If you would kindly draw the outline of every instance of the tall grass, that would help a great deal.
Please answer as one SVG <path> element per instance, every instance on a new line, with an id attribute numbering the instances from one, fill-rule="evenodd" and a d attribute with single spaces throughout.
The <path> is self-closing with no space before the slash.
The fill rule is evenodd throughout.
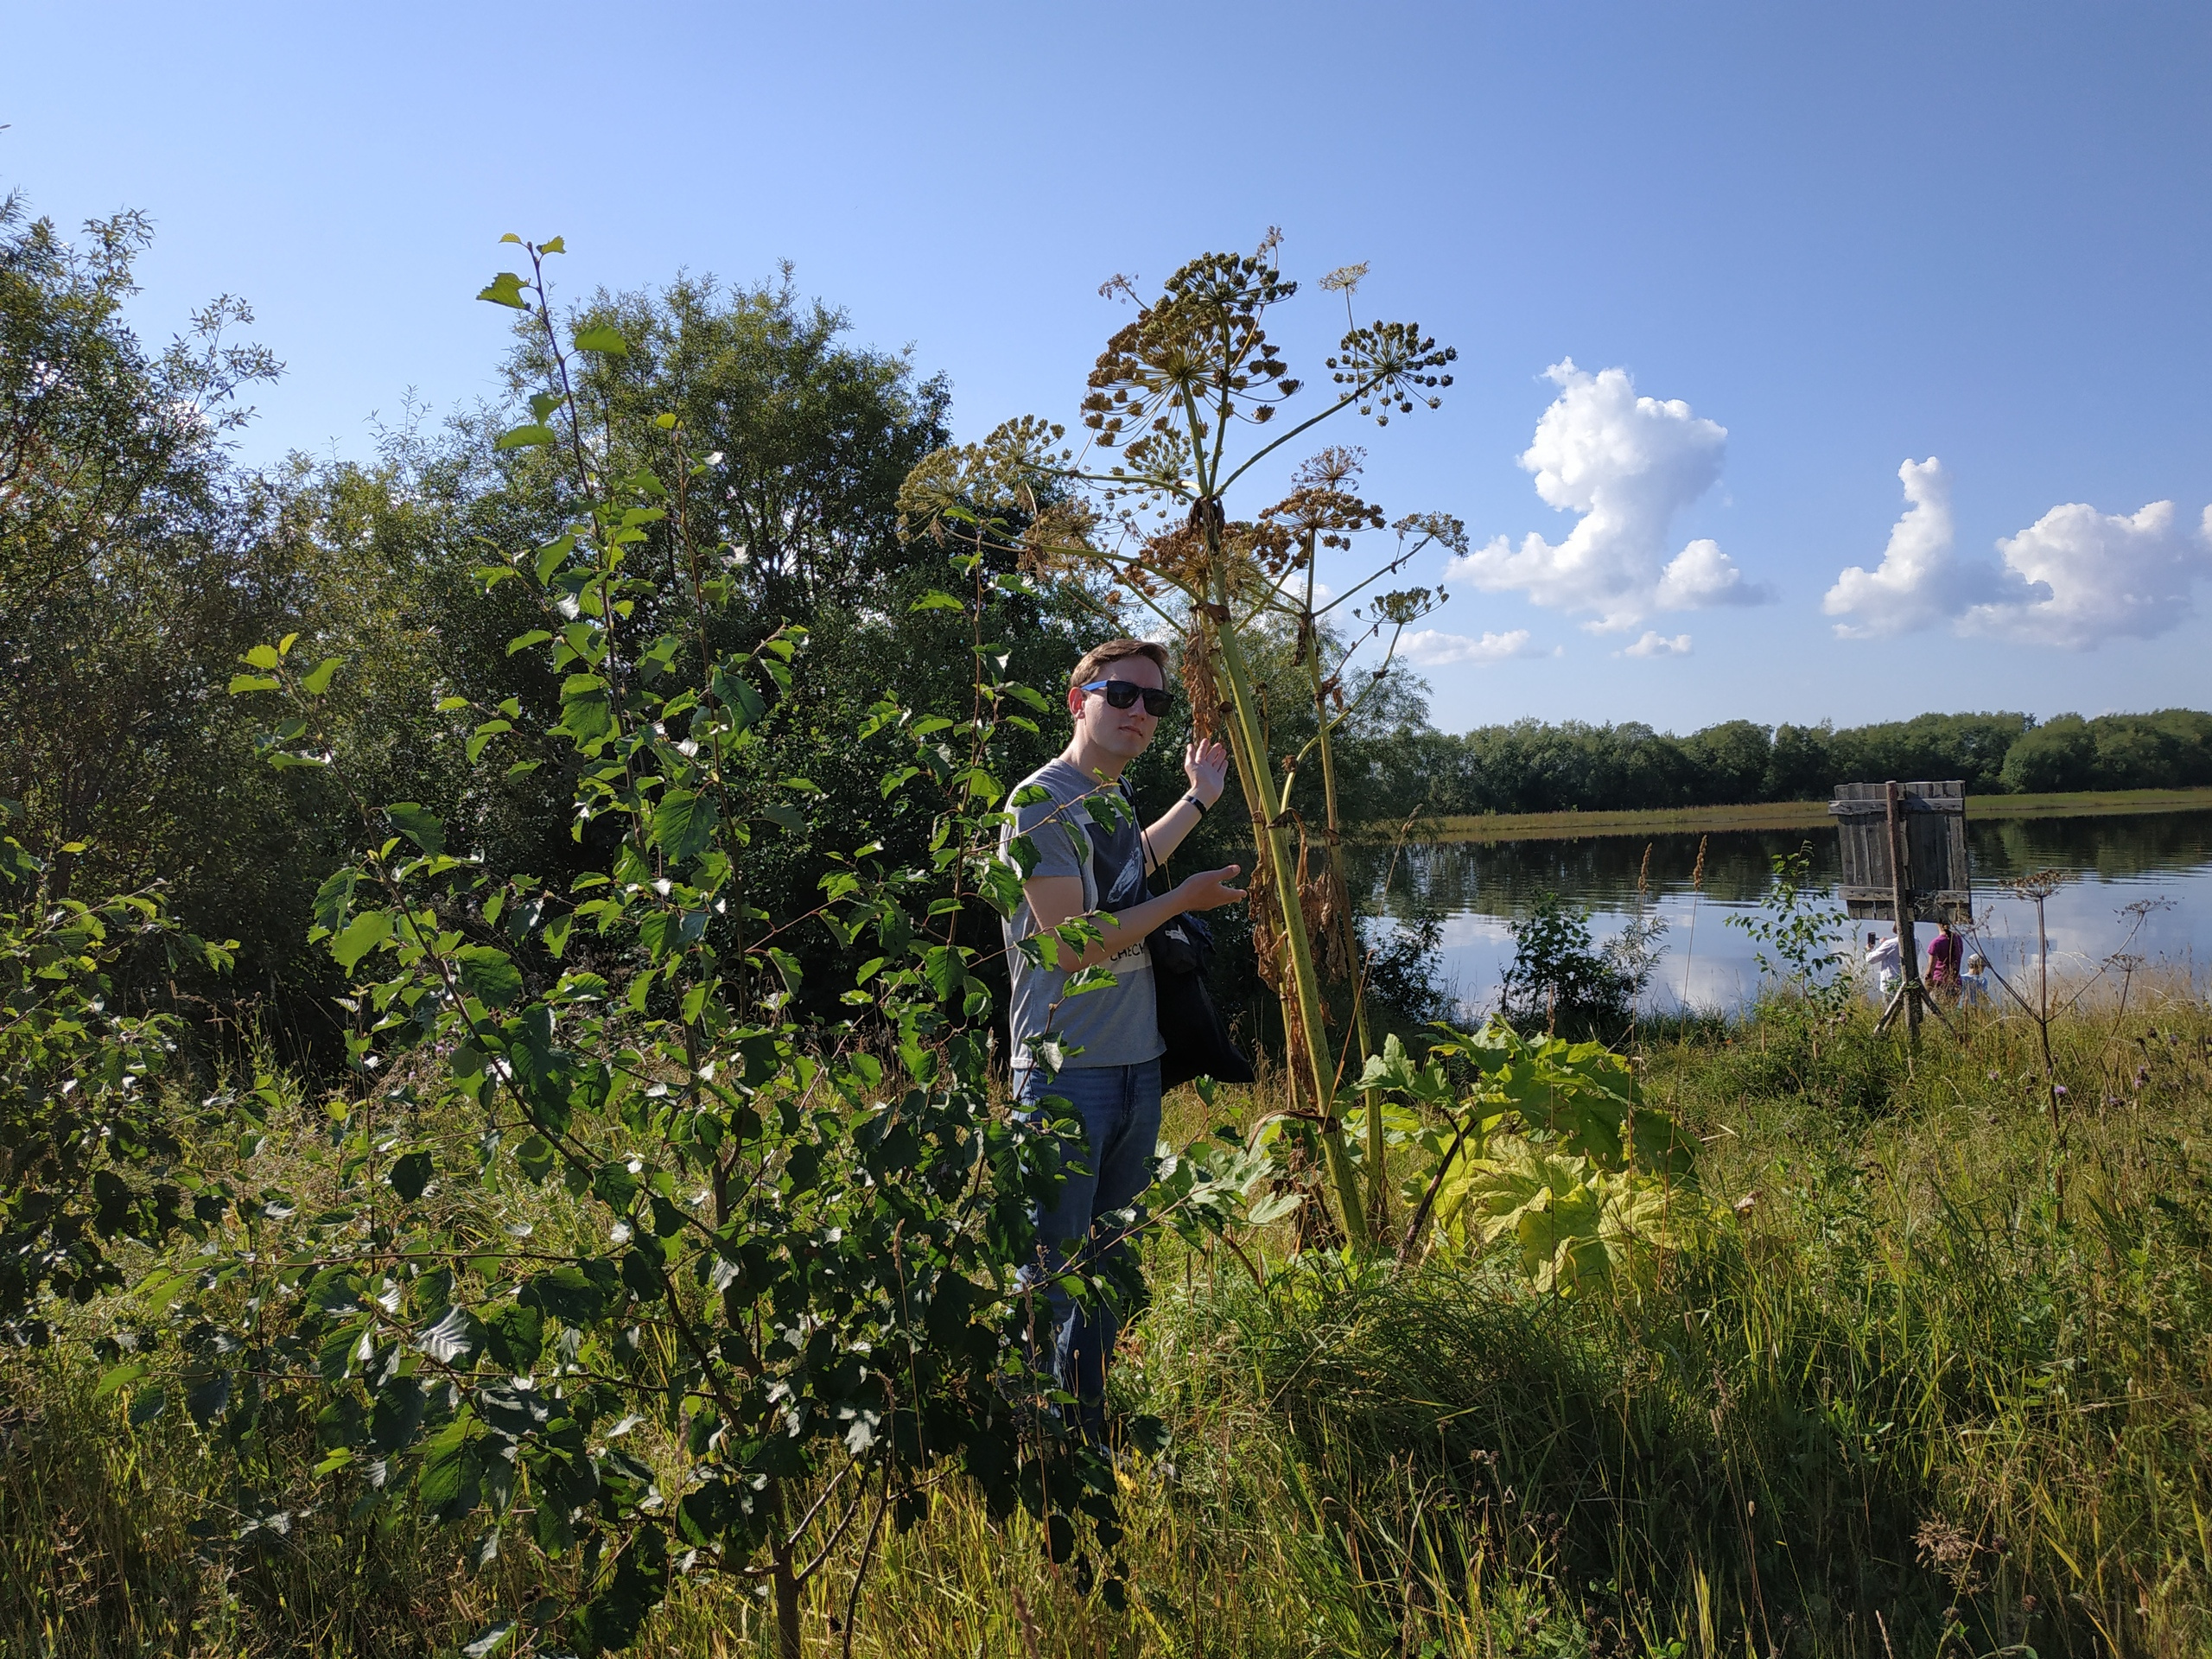
<path id="1" fill-rule="evenodd" d="M 2198 1654 L 2212 1634 L 2212 1014 L 2179 996 L 2145 1005 L 2139 981 L 2128 1013 L 2083 1005 L 2055 1033 L 2069 1107 L 2067 1221 L 2057 1218 L 2039 1054 L 2030 1029 L 1989 1012 L 1926 1035 L 1916 1056 L 1853 1020 L 1826 1027 L 1783 1007 L 1738 1025 L 1699 1020 L 1640 1032 L 1644 1084 L 1705 1137 L 1702 1181 L 1723 1217 L 1708 1244 L 1662 1260 L 1611 1300 L 1573 1303 L 1530 1294 L 1497 1261 L 1437 1259 L 1400 1274 L 1274 1249 L 1264 1287 L 1231 1259 L 1154 1245 L 1154 1304 L 1132 1329 L 1116 1383 L 1124 1406 L 1167 1421 L 1168 1451 L 1125 1467 L 1130 1598 L 1119 1611 L 947 1481 L 923 1522 L 880 1543 L 845 1632 L 849 1580 L 820 1586 L 817 1639 L 865 1655 L 1784 1655 Z M 91 1308 L 68 1344 L 0 1364 L 0 1655 L 452 1653 L 499 1602 L 534 1595 L 548 1569 L 514 1548 L 478 1573 L 463 1569 L 464 1539 L 426 1527 L 352 1523 L 341 1492 L 241 1540 L 233 1469 L 171 1414 L 132 1429 L 84 1347 L 121 1308 Z M 690 1585 L 646 1628 L 647 1652 L 735 1655 L 761 1649 L 761 1610 L 733 1587 Z"/>

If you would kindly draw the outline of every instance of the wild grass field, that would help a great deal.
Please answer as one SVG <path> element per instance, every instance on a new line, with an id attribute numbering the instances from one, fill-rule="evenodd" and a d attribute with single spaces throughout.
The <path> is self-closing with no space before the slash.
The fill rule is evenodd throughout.
<path id="1" fill-rule="evenodd" d="M 994 1523 L 957 1474 L 940 1482 L 925 1519 L 845 1554 L 814 1586 L 810 1651 L 892 1656 L 1306 1656 L 2198 1654 L 2212 1643 L 2212 1014 L 2183 995 L 2144 1002 L 2075 1009 L 2054 1031 L 2067 1147 L 2059 1168 L 2033 1027 L 1987 1011 L 1927 1033 L 1916 1057 L 1859 1014 L 1830 1028 L 1772 1005 L 1745 1022 L 1644 1027 L 1628 1043 L 1646 1094 L 1693 1126 L 1719 1224 L 1605 1294 L 1568 1300 L 1536 1293 L 1496 1256 L 1437 1250 L 1405 1269 L 1292 1250 L 1282 1223 L 1244 1241 L 1244 1260 L 1155 1236 L 1148 1249 L 1153 1302 L 1126 1335 L 1116 1387 L 1120 1408 L 1165 1421 L 1165 1451 L 1122 1459 L 1128 1596 L 1118 1611 L 1075 1570 L 1051 1566 L 1029 1522 Z M 350 1473 L 301 1484 L 279 1518 L 240 1513 L 240 1471 L 174 1408 L 134 1426 L 121 1391 L 100 1397 L 99 1338 L 129 1340 L 143 1312 L 121 1295 L 79 1309 L 73 1341 L 0 1360 L 0 1656 L 420 1656 L 462 1652 L 493 1609 L 562 1586 L 524 1544 L 477 1560 L 478 1536 L 385 1506 L 353 1521 Z M 636 1650 L 668 1656 L 770 1652 L 763 1605 L 733 1587 L 680 1579 Z M 313 1141 L 319 1103 L 291 1094 L 251 1162 L 257 1178 L 312 1185 L 290 1147 Z M 1208 1128 L 1204 1104 L 1187 1090 L 1170 1098 L 1171 1140 Z M 1255 1110 L 1248 1092 L 1223 1091 L 1215 1114 Z"/>

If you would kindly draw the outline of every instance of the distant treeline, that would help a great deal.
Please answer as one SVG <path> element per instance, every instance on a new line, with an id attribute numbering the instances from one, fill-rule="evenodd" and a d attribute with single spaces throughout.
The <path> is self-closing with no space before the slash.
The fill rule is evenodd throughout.
<path id="1" fill-rule="evenodd" d="M 1408 725 L 1363 745 L 1369 817 L 1402 816 L 1426 800 L 1430 811 L 1442 815 L 1652 809 L 1827 798 L 1836 782 L 1961 778 L 1971 794 L 2212 786 L 2212 714 L 2178 709 L 2138 715 L 2061 715 L 2043 722 L 2018 712 L 1942 715 L 1844 728 L 1731 721 L 1680 737 L 1636 721 L 1614 725 L 1524 720 L 1455 735 Z"/>

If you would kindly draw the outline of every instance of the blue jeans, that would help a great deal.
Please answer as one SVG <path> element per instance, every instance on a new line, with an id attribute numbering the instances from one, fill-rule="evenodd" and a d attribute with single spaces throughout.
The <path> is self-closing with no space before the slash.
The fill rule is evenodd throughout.
<path id="1" fill-rule="evenodd" d="M 1044 1277 L 1053 1376 L 1079 1402 L 1078 1427 L 1093 1440 L 1103 1438 L 1105 1373 L 1117 1338 L 1121 1314 L 1110 1294 L 1082 1306 L 1057 1282 L 1071 1243 L 1084 1253 L 1084 1265 L 1095 1271 L 1129 1251 L 1122 1233 L 1099 1225 L 1102 1217 L 1133 1206 L 1151 1183 L 1161 1112 L 1160 1066 L 1157 1059 L 1134 1065 L 1070 1068 L 1052 1076 L 1041 1068 L 1026 1068 L 1014 1074 L 1015 1093 L 1023 1116 L 1047 1095 L 1066 1100 L 1084 1127 L 1085 1147 L 1068 1149 L 1063 1183 L 1050 1210 L 1040 1207 L 1034 1217 L 1042 1262 L 1029 1275 Z"/>

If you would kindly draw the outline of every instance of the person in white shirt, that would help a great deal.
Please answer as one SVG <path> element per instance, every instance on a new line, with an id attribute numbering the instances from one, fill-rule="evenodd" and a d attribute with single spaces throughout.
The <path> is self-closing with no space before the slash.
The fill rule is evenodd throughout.
<path id="1" fill-rule="evenodd" d="M 1864 959 L 1864 967 L 1876 976 L 1876 992 L 1878 999 L 1886 1001 L 1900 969 L 1900 945 L 1896 935 L 1879 940 L 1876 932 L 1870 931 L 1866 936 L 1867 947 Z"/>

